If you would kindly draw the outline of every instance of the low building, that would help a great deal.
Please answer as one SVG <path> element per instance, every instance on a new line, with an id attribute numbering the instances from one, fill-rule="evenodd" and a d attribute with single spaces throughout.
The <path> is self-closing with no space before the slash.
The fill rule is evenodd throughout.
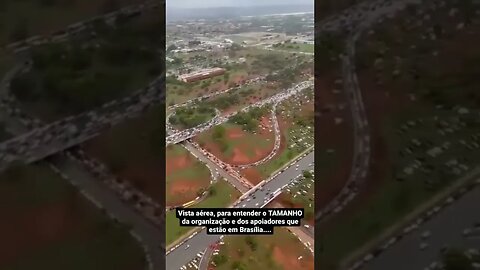
<path id="1" fill-rule="evenodd" d="M 180 80 L 188 83 L 206 79 L 221 75 L 225 73 L 225 69 L 221 68 L 212 68 L 208 69 L 205 69 L 187 74 L 181 75 L 177 78 Z"/>

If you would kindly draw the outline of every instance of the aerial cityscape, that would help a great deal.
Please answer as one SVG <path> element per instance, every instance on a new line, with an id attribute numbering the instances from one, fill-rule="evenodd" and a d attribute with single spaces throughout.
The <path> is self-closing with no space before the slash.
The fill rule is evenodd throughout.
<path id="1" fill-rule="evenodd" d="M 166 169 L 166 221 L 167 269 L 314 269 L 314 235 L 313 230 L 314 208 L 314 144 L 314 98 L 313 94 L 314 36 L 313 4 L 309 11 L 224 18 L 195 19 L 167 21 L 166 46 L 166 102 L 167 106 Z M 300 227 L 276 228 L 273 235 L 233 235 L 227 236 L 209 235 L 201 228 L 181 227 L 175 213 L 175 207 L 200 208 L 220 207 L 263 208 L 301 207 L 305 209 L 305 220 Z"/>
<path id="2" fill-rule="evenodd" d="M 480 88 L 480 1 L 476 0 L 167 0 L 0 0 L 0 270 L 48 269 L 53 270 L 282 270 L 480 270 Z M 181 226 L 177 210 L 250 211 L 300 209 L 304 210 L 298 226 L 276 226 L 271 234 L 210 234 L 205 226 Z"/>

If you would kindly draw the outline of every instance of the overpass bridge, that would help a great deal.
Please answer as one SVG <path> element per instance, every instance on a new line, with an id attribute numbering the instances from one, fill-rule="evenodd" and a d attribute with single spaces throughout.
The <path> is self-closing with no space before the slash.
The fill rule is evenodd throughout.
<path id="1" fill-rule="evenodd" d="M 136 117 L 157 103 L 163 101 L 165 92 L 162 86 L 165 79 L 164 75 L 161 75 L 144 88 L 136 91 L 132 95 L 109 102 L 96 109 L 75 116 L 71 116 L 34 129 L 26 133 L 0 143 L 0 170 L 4 169 L 10 163 L 17 160 L 29 163 L 43 159 L 49 156 L 67 149 L 91 139 L 107 128 L 117 124 L 129 118 Z M 6 107 L 7 112 L 12 109 L 8 106 L 13 97 L 3 96 L 1 105 Z"/>

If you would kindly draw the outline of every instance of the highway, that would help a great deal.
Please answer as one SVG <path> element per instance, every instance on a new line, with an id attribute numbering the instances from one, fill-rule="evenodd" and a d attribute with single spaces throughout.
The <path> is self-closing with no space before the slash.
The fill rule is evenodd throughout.
<path id="1" fill-rule="evenodd" d="M 131 233 L 140 239 L 140 242 L 146 250 L 146 254 L 152 269 L 158 269 L 165 264 L 164 252 L 165 248 L 162 243 L 164 239 L 164 229 L 156 227 L 154 224 L 139 213 L 131 206 L 121 200 L 120 196 L 86 170 L 82 165 L 66 156 L 61 153 L 51 156 L 48 160 L 55 170 L 75 186 L 100 209 L 105 209 L 108 214 L 124 224 L 132 225 Z M 4 118 L 7 130 L 13 134 L 21 134 L 26 132 L 30 129 L 16 119 L 10 116 L 6 116 L 4 112 L 0 110 L 0 116 Z M 0 84 L 0 95 L 5 93 L 4 91 L 5 83 Z"/>
<path id="2" fill-rule="evenodd" d="M 96 136 L 103 130 L 129 118 L 137 116 L 163 99 L 164 91 L 159 87 L 165 79 L 161 76 L 150 83 L 148 87 L 139 90 L 130 96 L 112 101 L 94 110 L 59 120 L 49 124 L 43 125 L 23 134 L 6 141 L 0 143 L 0 169 L 3 169 L 10 162 L 15 159 L 26 161 L 28 163 L 37 161 L 61 151 L 82 143 Z M 15 117 L 9 102 L 4 101 L 10 98 L 2 96 L 2 105 L 8 111 L 10 116 Z"/>
<path id="3" fill-rule="evenodd" d="M 279 195 L 283 187 L 284 187 L 301 172 L 313 166 L 314 158 L 314 152 L 311 152 L 296 162 L 298 169 L 296 169 L 296 165 L 293 164 L 268 182 L 260 189 L 259 187 L 255 187 L 255 189 L 247 192 L 256 197 L 248 202 L 243 196 L 235 205 L 235 207 L 256 208 L 262 207 Z M 207 246 L 221 239 L 219 235 L 207 235 L 204 228 L 198 233 L 191 236 L 176 248 L 167 253 L 167 269 L 178 269 L 189 262 L 191 260 L 200 252 L 204 251 Z M 270 190 L 274 195 L 273 197 L 269 197 L 267 193 Z M 190 246 L 186 248 L 188 244 Z"/>
<path id="4" fill-rule="evenodd" d="M 480 233 L 475 237 L 468 238 L 463 236 L 462 233 L 466 228 L 471 228 L 474 223 L 480 222 L 480 188 L 477 187 L 447 207 L 430 220 L 426 222 L 418 229 L 404 237 L 397 242 L 367 264 L 361 269 L 370 270 L 404 270 L 406 269 L 419 270 L 423 269 L 434 261 L 438 261 L 440 252 L 443 247 L 450 246 L 461 248 L 480 248 Z M 428 230 L 431 234 L 426 240 L 422 240 L 422 234 Z M 428 243 L 428 247 L 424 250 L 420 250 L 420 245 L 422 241 Z"/>
<path id="5" fill-rule="evenodd" d="M 313 86 L 313 77 L 312 79 L 299 83 L 292 87 L 282 92 L 268 98 L 259 101 L 244 108 L 239 111 L 230 114 L 225 116 L 219 117 L 213 119 L 208 122 L 193 128 L 183 130 L 167 136 L 166 141 L 167 145 L 171 144 L 175 144 L 194 137 L 199 134 L 207 130 L 216 125 L 224 123 L 231 117 L 241 112 L 245 112 L 249 111 L 252 107 L 261 107 L 271 103 L 275 103 L 290 97 L 305 89 Z"/>
<path id="6" fill-rule="evenodd" d="M 239 191 L 243 194 L 244 193 L 246 192 L 251 188 L 245 184 L 239 181 L 233 176 L 226 171 L 226 170 L 221 168 L 218 164 L 212 161 L 212 160 L 205 156 L 206 155 L 200 151 L 193 143 L 188 141 L 184 141 L 183 144 L 188 151 L 194 155 L 209 167 L 214 168 L 215 172 L 217 173 L 233 186 Z"/>
<path id="7" fill-rule="evenodd" d="M 141 244 L 145 245 L 147 254 L 154 268 L 152 269 L 158 269 L 165 265 L 164 248 L 162 244 L 165 238 L 164 233 L 164 228 L 157 227 L 153 223 L 142 216 L 131 207 L 126 205 L 115 192 L 111 190 L 87 171 L 75 161 L 63 155 L 54 155 L 47 160 L 55 167 L 71 182 L 82 192 L 86 192 L 87 196 L 91 196 L 99 208 L 105 209 L 108 213 L 112 215 L 122 223 L 133 226 L 131 230 L 141 239 Z"/>

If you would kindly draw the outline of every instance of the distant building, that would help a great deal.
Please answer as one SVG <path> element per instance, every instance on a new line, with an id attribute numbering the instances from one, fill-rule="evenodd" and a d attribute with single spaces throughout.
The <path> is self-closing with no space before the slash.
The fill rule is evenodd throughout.
<path id="1" fill-rule="evenodd" d="M 187 74 L 181 75 L 177 78 L 180 80 L 188 83 L 206 79 L 224 74 L 225 73 L 225 69 L 221 68 L 209 68 L 211 69 L 206 69 L 194 72 Z"/>

